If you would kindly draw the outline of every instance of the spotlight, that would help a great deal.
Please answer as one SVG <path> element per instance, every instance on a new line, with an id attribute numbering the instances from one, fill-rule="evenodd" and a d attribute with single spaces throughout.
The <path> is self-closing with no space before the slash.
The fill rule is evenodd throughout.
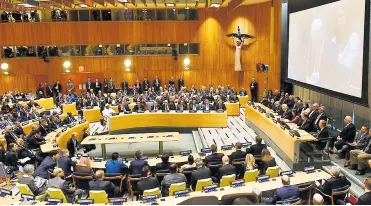
<path id="1" fill-rule="evenodd" d="M 126 69 L 127 72 L 130 72 L 130 68 L 128 66 Z"/>
<path id="2" fill-rule="evenodd" d="M 190 63 L 190 59 L 189 58 L 185 58 L 184 61 L 184 63 L 187 67 Z"/>
<path id="3" fill-rule="evenodd" d="M 124 61 L 125 68 L 126 66 L 127 68 L 131 66 L 131 61 L 127 59 L 127 60 Z"/>
<path id="4" fill-rule="evenodd" d="M 189 7 L 187 6 L 184 8 L 187 10 L 189 10 Z"/>
<path id="5" fill-rule="evenodd" d="M 169 7 L 174 7 L 176 5 L 173 3 L 166 3 L 166 6 Z"/>
<path id="6" fill-rule="evenodd" d="M 70 70 L 68 69 L 67 68 L 66 73 L 70 73 Z"/>
<path id="7" fill-rule="evenodd" d="M 6 63 L 2 63 L 1 65 L 1 69 L 4 70 L 8 69 L 9 65 Z"/>
<path id="8" fill-rule="evenodd" d="M 220 4 L 218 3 L 211 3 L 210 7 L 219 8 L 220 6 Z"/>
<path id="9" fill-rule="evenodd" d="M 5 70 L 4 74 L 7 75 L 10 73 L 6 71 Z"/>
<path id="10" fill-rule="evenodd" d="M 70 61 L 66 61 L 63 63 L 63 67 L 67 69 L 67 67 L 68 69 L 71 65 Z"/>

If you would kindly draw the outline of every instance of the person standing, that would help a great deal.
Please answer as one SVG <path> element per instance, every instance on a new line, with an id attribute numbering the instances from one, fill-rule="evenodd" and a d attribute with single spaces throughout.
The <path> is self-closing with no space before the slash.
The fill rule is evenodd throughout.
<path id="1" fill-rule="evenodd" d="M 57 97 L 62 90 L 62 87 L 60 83 L 58 82 L 60 81 L 56 81 L 56 82 L 53 87 L 55 93 L 55 97 L 56 95 Z"/>
<path id="2" fill-rule="evenodd" d="M 256 102 L 258 102 L 258 84 L 255 79 L 256 78 L 252 78 L 252 80 L 250 84 L 251 100 L 251 101 Z"/>
<path id="3" fill-rule="evenodd" d="M 73 93 L 74 91 L 74 85 L 71 80 L 72 79 L 69 79 L 66 85 L 67 91 L 69 93 Z"/>
<path id="4" fill-rule="evenodd" d="M 150 86 L 149 80 L 145 77 L 143 83 L 143 91 L 146 92 L 149 90 Z"/>
<path id="5" fill-rule="evenodd" d="M 182 88 L 183 86 L 184 88 L 184 80 L 182 76 L 180 76 L 178 80 L 178 90 L 179 92 Z"/>

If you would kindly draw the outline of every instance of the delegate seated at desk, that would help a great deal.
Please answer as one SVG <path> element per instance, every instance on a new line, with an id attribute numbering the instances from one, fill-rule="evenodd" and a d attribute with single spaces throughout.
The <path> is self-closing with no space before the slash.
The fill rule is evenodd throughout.
<path id="1" fill-rule="evenodd" d="M 192 99 L 192 101 L 189 105 L 189 110 L 191 111 L 195 111 L 199 110 L 199 105 L 196 101 L 196 99 Z"/>
<path id="2" fill-rule="evenodd" d="M 118 197 L 120 192 L 120 189 L 114 185 L 111 181 L 105 181 L 104 179 L 105 177 L 104 172 L 103 170 L 99 170 L 95 172 L 95 179 L 90 181 L 89 182 L 89 189 L 92 191 L 97 191 L 104 190 L 108 196 L 108 198 Z"/>
<path id="3" fill-rule="evenodd" d="M 216 174 L 217 181 L 218 181 L 219 183 L 223 176 L 225 176 L 235 174 L 236 174 L 236 169 L 232 164 L 231 166 L 229 158 L 226 154 L 222 159 L 223 166 L 219 168 Z"/>
<path id="4" fill-rule="evenodd" d="M 143 111 L 143 112 L 146 111 L 145 103 L 140 102 L 142 101 L 137 101 L 137 102 L 133 109 L 134 112 Z"/>
<path id="5" fill-rule="evenodd" d="M 263 149 L 267 148 L 267 145 L 266 144 L 262 144 L 262 138 L 260 136 L 256 136 L 255 139 L 256 144 L 249 146 L 251 147 L 246 148 L 246 153 L 251 154 L 255 157 L 260 157 Z"/>
<path id="6" fill-rule="evenodd" d="M 191 186 L 193 191 L 195 191 L 197 182 L 199 180 L 211 178 L 211 172 L 209 168 L 205 167 L 205 166 L 201 158 L 197 158 L 195 161 L 195 162 L 197 169 L 198 170 L 193 171 L 191 175 Z"/>
<path id="7" fill-rule="evenodd" d="M 209 155 L 205 157 L 205 165 L 208 166 L 210 164 L 221 164 L 222 162 L 222 157 L 225 155 L 222 153 L 217 153 L 217 146 L 214 144 L 213 143 L 210 147 L 212 154 Z"/>

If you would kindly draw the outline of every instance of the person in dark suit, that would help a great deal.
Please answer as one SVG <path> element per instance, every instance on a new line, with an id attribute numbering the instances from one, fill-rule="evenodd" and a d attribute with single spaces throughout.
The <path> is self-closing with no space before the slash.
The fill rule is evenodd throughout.
<path id="1" fill-rule="evenodd" d="M 178 91 L 180 91 L 183 86 L 184 88 L 184 80 L 182 76 L 180 76 L 178 80 Z"/>
<path id="2" fill-rule="evenodd" d="M 156 101 L 154 101 L 153 105 L 151 107 L 151 111 L 157 111 L 163 109 L 158 105 L 160 104 Z"/>
<path id="3" fill-rule="evenodd" d="M 56 81 L 54 85 L 53 84 L 53 88 L 55 95 L 56 96 L 60 95 L 58 94 L 62 92 L 62 87 L 60 83 L 58 82 L 60 81 Z"/>
<path id="4" fill-rule="evenodd" d="M 325 182 L 317 188 L 323 193 L 327 195 L 331 195 L 332 190 L 344 187 L 349 185 L 350 186 L 351 184 L 346 178 L 345 176 L 340 176 L 340 170 L 338 167 L 334 166 L 332 166 L 330 170 L 330 172 L 331 178 L 326 180 L 325 181 Z M 339 199 L 344 199 L 344 196 L 336 196 L 334 200 L 335 204 Z M 330 200 L 327 198 L 325 198 L 325 204 L 331 204 Z"/>
<path id="5" fill-rule="evenodd" d="M 280 101 L 276 101 L 272 106 L 272 110 L 273 112 L 279 114 L 277 115 L 282 115 L 283 113 L 281 106 L 279 102 Z"/>
<path id="6" fill-rule="evenodd" d="M 41 133 L 42 138 L 43 137 L 47 136 L 48 132 L 49 134 L 49 129 L 48 129 L 49 127 L 47 123 L 47 120 L 45 119 L 41 119 L 39 129 Z"/>
<path id="7" fill-rule="evenodd" d="M 189 110 L 195 111 L 199 110 L 199 104 L 197 104 L 196 99 L 192 99 L 192 101 L 189 105 Z"/>
<path id="8" fill-rule="evenodd" d="M 49 179 L 48 184 L 48 188 L 52 188 L 61 189 L 66 198 L 66 199 L 68 203 L 73 203 L 75 199 L 76 193 L 75 195 L 76 190 L 74 187 L 70 187 L 70 186 L 72 183 L 68 181 L 65 180 L 65 175 L 64 171 L 60 168 L 56 168 L 53 170 L 53 174 L 54 178 Z"/>
<path id="9" fill-rule="evenodd" d="M 107 194 L 109 198 L 117 197 L 119 195 L 120 191 L 120 189 L 114 185 L 111 181 L 105 181 L 104 178 L 105 178 L 103 170 L 97 170 L 95 173 L 95 179 L 91 181 L 89 181 L 89 189 L 93 191 L 100 190 L 104 190 Z"/>
<path id="10" fill-rule="evenodd" d="M 156 76 L 154 80 L 153 81 L 152 85 L 154 88 L 155 92 L 158 92 L 161 85 L 161 81 L 159 80 L 157 76 Z"/>
<path id="11" fill-rule="evenodd" d="M 231 163 L 236 160 L 240 160 L 244 161 L 244 160 L 246 156 L 246 152 L 241 150 L 242 146 L 242 143 L 238 142 L 235 145 L 235 149 L 236 151 L 232 153 L 229 157 Z"/>
<path id="12" fill-rule="evenodd" d="M 251 154 L 255 157 L 260 157 L 263 149 L 267 148 L 267 145 L 266 144 L 262 144 L 262 138 L 260 136 L 256 136 L 255 138 L 256 144 L 252 145 L 248 148 L 246 149 L 246 153 Z"/>
<path id="13" fill-rule="evenodd" d="M 344 123 L 345 127 L 341 131 L 339 136 L 330 138 L 328 142 L 328 149 L 331 154 L 334 146 L 334 142 L 336 150 L 340 150 L 348 143 L 352 143 L 354 140 L 356 132 L 355 126 L 352 122 L 352 117 L 348 116 L 347 115 L 344 119 Z M 343 156 L 342 154 L 339 155 Z M 337 141 L 336 144 L 335 141 L 336 141 Z"/>
<path id="14" fill-rule="evenodd" d="M 236 168 L 232 165 L 229 162 L 229 158 L 226 154 L 222 159 L 223 166 L 219 168 L 219 169 L 216 174 L 217 181 L 220 182 L 221 178 L 224 176 L 235 174 L 236 174 Z"/>
<path id="15" fill-rule="evenodd" d="M 282 110 L 283 112 L 281 116 L 283 119 L 286 119 L 291 121 L 292 119 L 292 112 L 289 108 L 287 104 L 283 104 L 282 106 Z"/>
<path id="16" fill-rule="evenodd" d="M 28 137 L 26 141 L 27 141 L 27 145 L 28 149 L 32 150 L 35 149 L 40 149 L 40 145 L 44 144 L 45 142 L 43 138 L 41 136 L 41 132 L 38 130 L 37 130 L 33 132 L 33 134 Z"/>
<path id="17" fill-rule="evenodd" d="M 6 141 L 8 145 L 11 143 L 18 143 L 19 139 L 19 135 L 18 137 L 12 130 L 12 127 L 10 126 L 6 126 L 5 131 L 5 132 L 4 136 Z"/>
<path id="18" fill-rule="evenodd" d="M 49 84 L 45 85 L 46 87 L 46 93 L 47 97 L 53 97 L 53 89 L 51 85 Z"/>
<path id="19" fill-rule="evenodd" d="M 133 110 L 134 112 L 138 112 L 139 110 L 144 112 L 146 110 L 144 104 L 138 100 L 136 105 L 134 106 Z"/>
<path id="20" fill-rule="evenodd" d="M 290 177 L 286 175 L 282 175 L 281 180 L 283 185 L 282 187 L 275 190 L 273 197 L 269 198 L 269 199 L 268 203 L 273 204 L 274 204 L 278 201 L 283 201 L 287 200 L 294 199 L 298 198 L 300 194 L 298 186 L 292 185 L 290 185 Z"/>
<path id="21" fill-rule="evenodd" d="M 252 78 L 252 80 L 249 86 L 250 86 L 251 97 L 251 101 L 256 102 L 258 102 L 258 84 L 255 79 L 256 78 Z"/>
<path id="22" fill-rule="evenodd" d="M 145 77 L 143 83 L 143 91 L 147 92 L 148 91 L 150 87 L 150 83 L 148 79 Z"/>
<path id="23" fill-rule="evenodd" d="M 217 146 L 214 144 L 212 144 L 210 148 L 212 152 L 213 153 L 205 157 L 205 164 L 207 167 L 209 163 L 217 164 L 221 164 L 222 162 L 222 157 L 225 155 L 222 153 L 217 153 Z"/>
<path id="24" fill-rule="evenodd" d="M 321 120 L 319 123 L 319 129 L 316 133 L 312 133 L 314 134 L 312 135 L 318 139 L 322 139 L 329 138 L 329 134 L 327 126 L 326 128 L 327 122 L 325 120 Z M 319 141 L 315 141 L 314 144 L 318 149 L 322 150 L 326 146 L 326 142 Z"/>
<path id="25" fill-rule="evenodd" d="M 119 113 L 123 112 L 127 112 L 131 111 L 129 107 L 129 102 L 126 101 L 126 99 L 123 99 L 121 103 L 121 104 L 118 105 L 118 107 Z"/>
<path id="26" fill-rule="evenodd" d="M 5 160 L 4 162 L 6 166 L 10 167 L 12 171 L 18 171 L 19 162 L 18 162 L 19 160 L 17 152 L 18 148 L 18 145 L 14 143 L 10 143 L 11 144 L 8 144 L 8 151 L 5 156 Z"/>
<path id="27" fill-rule="evenodd" d="M 71 112 L 68 112 L 67 115 L 63 121 L 63 124 L 66 125 L 77 121 L 73 116 Z"/>
<path id="28" fill-rule="evenodd" d="M 212 107 L 212 103 L 211 105 L 209 101 L 207 98 L 204 102 L 204 104 L 202 104 L 202 109 L 205 113 L 205 111 L 209 111 L 214 110 L 213 105 Z"/>
<path id="29" fill-rule="evenodd" d="M 134 85 L 134 88 L 137 93 L 141 94 L 142 92 L 142 86 L 138 79 L 137 79 Z"/>
<path id="30" fill-rule="evenodd" d="M 45 179 L 48 179 L 48 170 L 53 169 L 55 168 L 56 163 L 60 156 L 58 151 L 54 150 L 54 151 L 49 152 L 50 156 L 47 156 L 41 163 L 39 167 L 35 170 L 34 177 L 38 176 Z"/>
<path id="31" fill-rule="evenodd" d="M 99 94 L 97 93 L 101 90 L 102 86 L 102 83 L 98 81 L 100 80 L 96 79 L 93 87 L 94 89 L 95 94 Z"/>
<path id="32" fill-rule="evenodd" d="M 131 169 L 131 172 L 133 175 L 142 174 L 142 169 L 145 165 L 149 165 L 148 164 L 147 160 L 143 159 L 142 158 L 142 152 L 139 150 L 135 152 L 135 160 L 131 161 L 130 164 L 129 168 Z"/>
<path id="33" fill-rule="evenodd" d="M 319 124 L 320 120 L 325 120 L 327 123 L 327 114 L 325 112 L 325 108 L 326 107 L 323 106 L 319 107 L 318 112 L 319 112 L 316 118 L 313 122 L 314 123 L 314 127 L 315 129 L 319 129 Z"/>
<path id="34" fill-rule="evenodd" d="M 18 121 L 15 122 L 15 127 L 13 129 L 14 133 L 19 137 L 22 138 L 26 137 L 26 135 L 22 127 L 20 122 Z"/>
<path id="35" fill-rule="evenodd" d="M 163 103 L 162 107 L 162 111 L 167 112 L 171 112 L 169 111 L 173 109 L 172 105 L 168 103 L 168 100 L 165 100 Z"/>
<path id="36" fill-rule="evenodd" d="M 161 157 L 162 162 L 156 164 L 156 172 L 165 170 L 169 170 L 171 163 L 169 161 L 169 155 L 167 154 L 163 154 Z"/>
<path id="37" fill-rule="evenodd" d="M 70 156 L 71 157 L 75 157 L 75 155 L 76 155 L 78 151 L 79 143 L 77 139 L 77 134 L 78 133 L 74 132 L 71 134 L 71 138 L 67 141 L 67 148 L 69 152 Z"/>
<path id="38" fill-rule="evenodd" d="M 309 119 L 313 120 L 312 121 L 312 122 L 315 121 L 319 113 L 318 108 L 319 110 L 319 106 L 318 103 L 314 103 L 312 106 L 311 110 L 308 115 Z"/>
<path id="39" fill-rule="evenodd" d="M 57 163 L 58 167 L 62 169 L 65 175 L 66 174 L 68 176 L 73 173 L 72 172 L 71 167 L 75 167 L 76 163 L 77 162 L 72 161 L 72 160 L 69 155 L 69 151 L 66 149 L 62 149 L 61 152 L 62 156 L 57 160 Z"/>
<path id="40" fill-rule="evenodd" d="M 242 87 L 242 89 L 239 94 L 241 96 L 247 96 L 247 92 L 244 87 L 243 89 Z"/>
<path id="41" fill-rule="evenodd" d="M 128 93 L 129 85 L 128 87 L 128 82 L 127 81 L 123 79 L 123 81 L 121 83 L 121 88 L 124 93 L 124 95 L 127 95 Z"/>
<path id="42" fill-rule="evenodd" d="M 346 161 L 344 164 L 344 167 L 348 167 L 350 164 L 350 160 L 349 162 L 350 156 L 350 151 L 355 149 L 364 150 L 367 146 L 371 138 L 371 130 L 369 131 L 367 126 L 365 125 L 363 125 L 357 135 L 356 141 L 351 143 L 349 143 L 342 148 L 342 149 L 337 152 L 340 153 L 344 152 Z"/>
<path id="43" fill-rule="evenodd" d="M 309 118 L 307 114 L 303 113 L 301 115 L 303 121 L 301 125 L 300 124 L 299 129 L 304 130 L 309 133 L 316 131 L 314 130 L 312 120 Z"/>
<path id="44" fill-rule="evenodd" d="M 150 170 L 149 166 L 144 166 L 143 168 L 142 175 L 144 178 L 137 183 L 138 188 L 142 195 L 143 193 L 143 191 L 156 188 L 159 188 L 160 186 L 157 178 L 152 176 L 151 174 L 151 170 Z"/>
<path id="45" fill-rule="evenodd" d="M 86 86 L 86 90 L 89 91 L 92 89 L 94 89 L 94 85 L 93 82 L 92 82 L 90 77 L 89 76 L 85 85 Z"/>
<path id="46" fill-rule="evenodd" d="M 210 178 L 211 178 L 211 172 L 209 168 L 205 167 L 203 162 L 201 158 L 197 158 L 195 161 L 195 162 L 197 169 L 198 170 L 193 171 L 191 175 L 191 184 L 193 191 L 195 190 L 198 179 L 199 180 Z"/>
<path id="47" fill-rule="evenodd" d="M 217 103 L 215 105 L 215 110 L 221 110 L 225 111 L 226 109 L 226 107 L 222 100 L 223 99 L 219 99 Z"/>
<path id="48" fill-rule="evenodd" d="M 371 203 L 371 177 L 367 177 L 364 181 L 363 184 L 364 182 L 364 187 L 365 193 L 358 198 L 357 205 L 370 205 Z"/>

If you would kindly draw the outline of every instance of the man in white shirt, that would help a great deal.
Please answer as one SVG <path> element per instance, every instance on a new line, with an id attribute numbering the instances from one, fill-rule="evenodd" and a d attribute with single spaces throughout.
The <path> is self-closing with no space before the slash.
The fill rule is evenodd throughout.
<path id="1" fill-rule="evenodd" d="M 103 117 L 107 117 L 112 115 L 112 114 L 116 112 L 111 108 L 110 109 L 110 105 L 108 103 L 107 105 L 106 103 L 105 108 L 102 112 Z"/>

